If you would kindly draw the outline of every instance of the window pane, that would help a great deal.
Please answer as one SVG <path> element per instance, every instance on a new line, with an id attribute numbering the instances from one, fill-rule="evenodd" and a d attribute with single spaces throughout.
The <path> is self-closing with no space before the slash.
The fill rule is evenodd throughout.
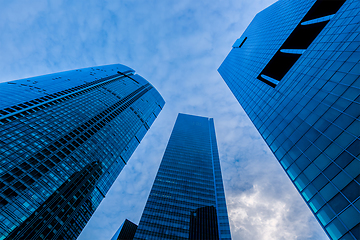
<path id="1" fill-rule="evenodd" d="M 338 219 L 334 219 L 332 223 L 327 227 L 326 228 L 326 229 L 332 238 L 335 240 L 339 239 L 346 231 L 345 227 L 342 225 Z"/>
<path id="2" fill-rule="evenodd" d="M 354 227 L 354 226 L 360 222 L 360 213 L 356 211 L 354 207 L 350 206 L 349 208 L 344 211 L 344 212 L 339 215 L 340 218 L 348 229 L 350 229 Z"/>
<path id="3" fill-rule="evenodd" d="M 332 210 L 327 206 L 329 205 L 325 205 L 317 214 L 318 217 L 322 224 L 325 226 L 335 215 Z"/>
<path id="4" fill-rule="evenodd" d="M 320 192 L 320 193 L 323 197 L 326 200 L 324 201 L 328 201 L 338 193 L 338 190 L 330 183 L 328 183 Z"/>
<path id="5" fill-rule="evenodd" d="M 339 192 L 332 200 L 327 203 L 330 205 L 330 206 L 335 212 L 337 214 L 345 208 L 349 203 Z"/>
<path id="6" fill-rule="evenodd" d="M 343 194 L 347 197 L 350 202 L 354 201 L 356 198 L 360 196 L 360 185 L 354 181 L 353 181 L 349 184 L 342 190 Z"/>

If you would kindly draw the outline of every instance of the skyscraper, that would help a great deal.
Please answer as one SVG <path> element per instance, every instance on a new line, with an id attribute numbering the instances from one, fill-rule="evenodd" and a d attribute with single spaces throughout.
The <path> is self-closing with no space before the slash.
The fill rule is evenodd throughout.
<path id="1" fill-rule="evenodd" d="M 301 195 L 327 234 L 332 239 L 360 239 L 360 198 L 360 175 L 360 143 L 359 139 L 360 129 L 359 117 L 360 113 L 360 27 L 360 2 L 352 0 L 324 1 L 306 0 L 292 1 L 280 0 L 266 9 L 258 13 L 241 37 L 235 41 L 232 49 L 218 70 L 221 75 Z"/>
<path id="2" fill-rule="evenodd" d="M 189 239 L 190 220 L 192 213 L 199 208 L 210 206 L 216 207 L 216 212 L 210 211 L 202 211 L 213 219 L 218 227 L 218 238 L 212 239 L 231 239 L 226 205 L 217 146 L 213 118 L 208 118 L 183 114 L 179 114 L 171 135 L 160 166 L 137 229 L 134 239 Z M 210 234 L 214 231 L 201 226 L 213 226 L 206 223 L 199 227 L 205 232 L 199 235 Z"/>
<path id="3" fill-rule="evenodd" d="M 115 64 L 105 66 L 75 70 L 3 83 L 0 84 L 0 152 L 0 239 L 76 239 L 96 209 L 163 107 L 164 101 L 155 88 L 131 69 L 123 65 Z"/>
<path id="4" fill-rule="evenodd" d="M 133 239 L 137 228 L 137 225 L 127 219 L 125 219 L 125 220 L 114 235 L 111 240 L 129 240 Z"/>

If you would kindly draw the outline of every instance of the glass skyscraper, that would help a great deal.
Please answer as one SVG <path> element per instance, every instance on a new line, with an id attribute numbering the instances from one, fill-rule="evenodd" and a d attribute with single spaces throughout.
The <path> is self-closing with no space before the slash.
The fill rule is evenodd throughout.
<path id="1" fill-rule="evenodd" d="M 297 189 L 327 234 L 332 239 L 360 239 L 360 184 L 360 143 L 359 139 L 360 129 L 359 117 L 360 113 L 360 2 L 356 0 L 331 1 L 300 0 L 296 1 L 281 0 L 257 14 L 240 38 L 235 41 L 232 49 L 218 70 L 222 77 L 262 136 Z"/>
<path id="2" fill-rule="evenodd" d="M 212 229 L 206 228 L 206 226 L 217 226 L 217 231 L 214 238 L 207 239 L 231 239 L 230 231 L 218 153 L 213 119 L 204 117 L 183 114 L 179 114 L 174 127 L 152 188 L 149 196 L 138 227 L 134 239 L 189 239 L 190 221 L 192 215 L 197 212 L 201 212 L 208 215 L 212 221 L 211 223 L 200 223 L 203 232 L 197 235 L 208 236 L 213 233 Z M 216 208 L 216 211 L 200 211 L 202 207 L 211 207 Z M 193 221 L 192 227 L 198 222 Z"/>
<path id="3" fill-rule="evenodd" d="M 116 64 L 76 70 L 8 82 L 0 83 L 0 202 L 0 239 L 76 239 L 98 206 L 163 107 L 164 101 L 155 88 L 131 69 L 123 65 Z"/>

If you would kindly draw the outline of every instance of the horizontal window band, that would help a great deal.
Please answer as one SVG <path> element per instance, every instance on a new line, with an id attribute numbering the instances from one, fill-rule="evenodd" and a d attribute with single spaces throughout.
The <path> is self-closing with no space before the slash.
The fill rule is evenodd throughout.
<path id="1" fill-rule="evenodd" d="M 45 157 L 47 157 L 50 165 L 47 167 L 50 169 L 61 162 L 65 158 L 70 155 L 79 147 L 104 127 L 126 109 L 150 90 L 153 88 L 149 83 L 137 89 L 113 105 L 94 117 L 75 129 L 73 129 L 65 135 L 60 137 L 40 151 L 35 154 L 31 157 L 26 159 L 27 163 L 33 166 L 23 170 L 29 171 L 37 169 L 41 166 L 40 162 L 44 161 Z M 36 180 L 43 175 L 32 177 L 36 179 Z M 1 175 L 0 178 L 1 178 L 5 175 Z M 32 183 L 36 182 L 34 179 Z"/>
<path id="2" fill-rule="evenodd" d="M 302 22 L 301 25 L 307 25 L 314 24 L 322 22 L 328 21 L 336 14 L 331 14 L 333 15 L 330 15 L 314 19 Z"/>
<path id="3" fill-rule="evenodd" d="M 277 80 L 268 76 L 267 76 L 263 74 L 259 76 L 266 80 L 271 82 L 276 85 L 279 83 L 279 80 Z"/>
<path id="4" fill-rule="evenodd" d="M 97 87 L 99 87 L 116 80 L 123 78 L 123 76 L 129 76 L 122 74 L 117 74 L 115 75 L 110 76 L 110 79 L 106 79 L 104 82 L 104 79 L 98 79 L 103 81 L 100 82 L 96 81 L 94 82 L 98 82 L 90 86 L 66 94 L 61 96 L 56 97 L 51 99 L 20 110 L 8 114 L 0 117 L 0 122 L 5 123 L 12 120 L 17 119 L 13 117 L 22 117 L 21 114 L 24 113 L 27 115 L 26 112 L 30 110 L 33 110 L 38 111 L 44 108 L 44 107 L 48 107 L 50 106 L 71 98 L 79 95 L 84 93 Z"/>
<path id="5" fill-rule="evenodd" d="M 283 53 L 279 51 L 278 51 L 268 63 L 266 66 L 259 75 L 259 76 L 264 75 L 276 80 L 280 81 L 286 74 L 300 57 L 302 55 L 298 54 L 293 54 Z"/>
<path id="6" fill-rule="evenodd" d="M 284 53 L 295 54 L 302 54 L 307 50 L 305 49 L 280 49 L 280 52 Z"/>
<path id="7" fill-rule="evenodd" d="M 260 75 L 256 78 L 259 80 L 274 88 L 277 86 L 277 85 L 272 82 L 265 79 L 266 78 L 261 77 L 261 75 Z"/>

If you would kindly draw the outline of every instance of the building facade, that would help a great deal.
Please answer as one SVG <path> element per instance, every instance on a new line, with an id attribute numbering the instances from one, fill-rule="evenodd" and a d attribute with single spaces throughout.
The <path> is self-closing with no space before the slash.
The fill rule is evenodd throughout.
<path id="1" fill-rule="evenodd" d="M 137 225 L 127 219 L 125 219 L 125 220 L 114 235 L 111 240 L 132 240 L 134 237 L 135 233 L 137 229 Z"/>
<path id="2" fill-rule="evenodd" d="M 163 107 L 164 101 L 155 88 L 131 69 L 119 64 L 75 70 L 8 82 L 0 83 L 0 192 L 0 239 L 76 239 L 96 209 Z"/>
<path id="3" fill-rule="evenodd" d="M 134 239 L 189 239 L 189 234 L 191 213 L 200 207 L 212 206 L 216 208 L 217 223 L 218 229 L 218 239 L 231 239 L 229 224 L 217 147 L 213 118 L 208 118 L 183 114 L 179 114 L 174 127 L 152 188 L 149 196 L 138 227 Z"/>
<path id="4" fill-rule="evenodd" d="M 218 70 L 221 75 L 301 195 L 327 234 L 332 239 L 360 239 L 360 198 L 360 162 L 359 158 L 360 150 L 360 124 L 359 120 L 360 110 L 360 2 L 355 0 L 333 1 L 324 1 L 306 0 L 292 1 L 280 0 L 256 15 L 251 23 L 239 39 L 235 41 L 232 49 Z"/>

